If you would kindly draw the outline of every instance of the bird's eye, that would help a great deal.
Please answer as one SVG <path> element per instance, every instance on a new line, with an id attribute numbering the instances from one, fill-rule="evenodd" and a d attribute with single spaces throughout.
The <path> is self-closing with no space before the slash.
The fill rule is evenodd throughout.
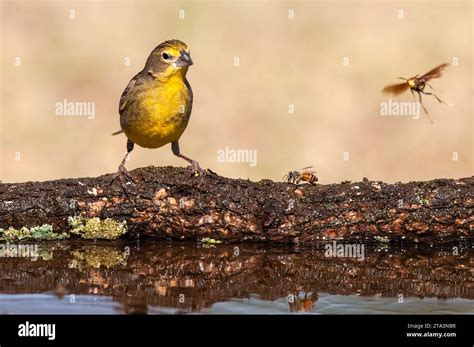
<path id="1" fill-rule="evenodd" d="M 170 55 L 165 52 L 163 54 L 162 52 L 162 57 L 164 60 L 168 60 L 170 57 Z"/>

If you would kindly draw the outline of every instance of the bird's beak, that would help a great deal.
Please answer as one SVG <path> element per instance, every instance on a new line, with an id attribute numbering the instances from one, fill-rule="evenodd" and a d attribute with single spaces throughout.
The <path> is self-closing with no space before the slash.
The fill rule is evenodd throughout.
<path id="1" fill-rule="evenodd" d="M 176 60 L 175 65 L 179 67 L 186 67 L 194 64 L 190 56 L 186 51 L 182 50 L 178 59 Z"/>

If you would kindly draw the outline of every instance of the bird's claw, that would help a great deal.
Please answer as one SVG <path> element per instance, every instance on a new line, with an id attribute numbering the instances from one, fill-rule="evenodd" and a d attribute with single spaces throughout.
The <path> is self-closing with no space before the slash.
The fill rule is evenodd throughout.
<path id="1" fill-rule="evenodd" d="M 209 169 L 202 169 L 197 162 L 195 162 L 190 166 L 191 172 L 192 172 L 191 177 L 195 177 L 202 176 L 200 177 L 207 176 L 212 176 L 212 175 L 216 176 L 217 174 L 211 170 Z"/>
<path id="2" fill-rule="evenodd" d="M 129 197 L 129 193 L 127 187 L 127 180 L 135 184 L 135 181 L 132 176 L 126 169 L 123 165 L 119 166 L 118 171 L 113 175 L 111 180 L 109 184 L 110 185 L 115 181 L 118 179 L 122 188 L 122 189 L 127 197 L 128 199 Z"/>

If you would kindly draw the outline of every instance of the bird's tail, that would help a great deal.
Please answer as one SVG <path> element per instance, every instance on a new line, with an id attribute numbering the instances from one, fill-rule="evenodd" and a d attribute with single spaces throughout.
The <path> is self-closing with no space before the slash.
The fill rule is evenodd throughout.
<path id="1" fill-rule="evenodd" d="M 113 133 L 112 132 L 112 136 L 117 135 L 123 133 L 123 130 L 118 130 L 120 131 L 117 131 Z"/>

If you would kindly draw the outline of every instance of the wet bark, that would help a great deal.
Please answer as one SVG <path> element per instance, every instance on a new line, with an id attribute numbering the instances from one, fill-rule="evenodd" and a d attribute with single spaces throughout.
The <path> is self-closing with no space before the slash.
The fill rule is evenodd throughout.
<path id="1" fill-rule="evenodd" d="M 474 177 L 459 179 L 437 179 L 431 181 L 389 184 L 366 180 L 355 183 L 346 182 L 328 185 L 298 185 L 264 180 L 257 182 L 213 176 L 195 177 L 185 168 L 161 167 L 147 167 L 130 171 L 135 182 L 128 185 L 130 198 L 126 197 L 118 181 L 110 184 L 112 174 L 92 178 L 66 179 L 44 182 L 31 182 L 15 184 L 0 184 L 0 228 L 41 225 L 45 223 L 53 225 L 55 231 L 66 232 L 70 229 L 67 220 L 69 216 L 109 218 L 119 221 L 127 220 L 128 232 L 125 237 L 143 236 L 177 239 L 199 239 L 205 237 L 228 241 L 264 241 L 282 243 L 313 244 L 323 240 L 337 239 L 342 240 L 407 240 L 430 243 L 459 240 L 473 237 L 474 221 Z"/>

